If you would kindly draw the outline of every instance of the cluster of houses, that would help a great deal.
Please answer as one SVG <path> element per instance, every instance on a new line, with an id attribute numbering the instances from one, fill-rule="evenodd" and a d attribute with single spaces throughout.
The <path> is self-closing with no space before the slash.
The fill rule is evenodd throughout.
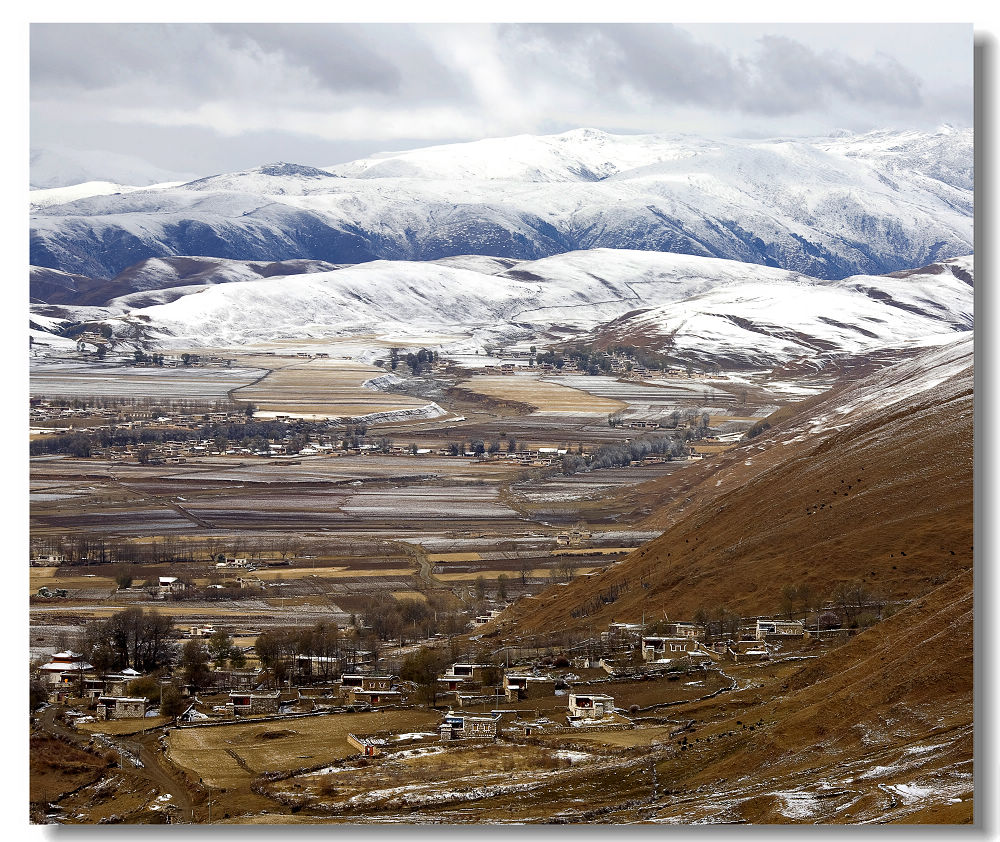
<path id="1" fill-rule="evenodd" d="M 555 671 L 544 666 L 501 666 L 462 660 L 451 664 L 434 681 L 434 701 L 449 706 L 436 732 L 440 742 L 496 739 L 506 718 L 513 718 L 512 732 L 529 736 L 540 721 L 518 720 L 528 701 L 539 700 L 543 707 L 550 707 L 553 696 L 566 696 L 566 707 L 561 723 L 566 727 L 631 727 L 631 721 L 608 693 L 590 692 L 604 680 L 618 680 L 643 674 L 666 675 L 679 664 L 686 668 L 702 668 L 723 660 L 745 663 L 770 659 L 777 644 L 810 636 L 803 622 L 761 617 L 741 627 L 737 634 L 709 639 L 704 625 L 696 622 L 659 622 L 655 634 L 647 633 L 644 623 L 612 623 L 599 639 L 600 655 L 579 655 L 565 659 L 563 666 L 577 672 Z M 298 677 L 277 688 L 268 685 L 263 669 L 236 669 L 218 675 L 225 682 L 208 691 L 181 685 L 190 702 L 176 720 L 182 724 L 315 712 L 366 711 L 409 706 L 417 686 L 379 669 L 372 653 L 354 653 L 352 671 L 340 659 L 311 655 L 296 656 L 292 674 Z M 151 714 L 149 699 L 129 693 L 130 685 L 141 674 L 132 668 L 100 675 L 81 653 L 63 650 L 36 669 L 54 701 L 85 698 L 96 720 L 146 717 Z M 387 735 L 351 735 L 347 741 L 361 754 L 374 757 L 386 750 Z M 211 624 L 188 628 L 188 637 L 205 638 L 217 631 Z M 308 687 L 310 675 L 320 678 L 318 686 Z M 511 709 L 489 707 L 498 703 L 510 705 Z M 162 687 L 172 679 L 159 678 Z"/>
<path id="2" fill-rule="evenodd" d="M 574 357 L 561 358 L 558 365 L 552 362 L 539 362 L 536 366 L 534 353 L 527 349 L 508 349 L 501 351 L 494 351 L 492 356 L 501 358 L 501 362 L 488 364 L 481 368 L 471 370 L 471 374 L 496 375 L 514 375 L 518 368 L 525 370 L 531 369 L 554 375 L 578 373 L 582 370 Z M 653 377 L 670 378 L 702 379 L 709 375 L 689 368 L 672 367 L 662 370 L 651 370 L 631 355 L 618 351 L 601 351 L 594 354 L 596 358 L 606 360 L 611 374 L 625 380 L 641 380 Z"/>
<path id="3" fill-rule="evenodd" d="M 665 663 L 683 657 L 694 663 L 706 663 L 725 659 L 738 663 L 752 662 L 770 659 L 772 650 L 769 645 L 783 640 L 808 638 L 809 634 L 802 621 L 785 621 L 773 619 L 757 619 L 753 627 L 746 627 L 736 638 L 726 637 L 708 642 L 704 641 L 704 625 L 681 622 L 669 624 L 664 633 L 656 635 L 643 635 L 640 641 L 643 662 Z"/>

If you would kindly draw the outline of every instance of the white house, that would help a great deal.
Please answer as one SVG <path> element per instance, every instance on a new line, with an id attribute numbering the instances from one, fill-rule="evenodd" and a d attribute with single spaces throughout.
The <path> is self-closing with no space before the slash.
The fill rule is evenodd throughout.
<path id="1" fill-rule="evenodd" d="M 569 720 L 600 720 L 612 714 L 614 710 L 614 700 L 612 696 L 596 694 L 570 694 L 568 716 Z"/>
<path id="2" fill-rule="evenodd" d="M 160 576 L 158 580 L 159 584 L 158 589 L 161 596 L 170 593 L 183 591 L 186 587 L 185 583 L 181 582 L 177 577 L 165 576 Z"/>

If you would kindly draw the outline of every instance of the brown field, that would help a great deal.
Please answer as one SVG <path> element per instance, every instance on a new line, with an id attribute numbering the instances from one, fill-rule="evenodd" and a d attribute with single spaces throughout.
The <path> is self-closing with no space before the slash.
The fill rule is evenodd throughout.
<path id="1" fill-rule="evenodd" d="M 262 357 L 261 362 L 270 360 L 269 367 L 279 364 L 261 381 L 234 391 L 234 398 L 253 402 L 260 412 L 325 417 L 355 417 L 373 413 L 419 409 L 429 402 L 420 399 L 363 388 L 362 383 L 386 373 L 383 369 L 347 360 L 331 359 L 315 359 L 281 363 L 279 358 Z"/>
<path id="2" fill-rule="evenodd" d="M 435 578 L 444 581 L 471 581 L 483 576 L 489 584 L 490 579 L 494 580 L 501 574 L 511 577 L 511 569 L 487 569 L 483 568 L 463 572 L 441 573 L 435 573 Z M 526 576 L 533 578 L 549 577 L 550 568 L 544 567 L 537 567 L 526 572 Z M 581 566 L 575 569 L 576 575 L 583 575 L 599 568 Z"/>
<path id="3" fill-rule="evenodd" d="M 613 555 L 631 552 L 635 547 L 602 547 L 600 548 L 562 549 L 556 549 L 551 552 L 552 556 L 592 556 Z"/>
<path id="4" fill-rule="evenodd" d="M 624 409 L 627 405 L 620 401 L 597 396 L 579 389 L 543 380 L 532 374 L 519 374 L 512 376 L 477 376 L 462 382 L 463 388 L 496 398 L 518 401 L 537 407 L 537 411 L 542 413 L 595 414 L 608 414 Z"/>
<path id="5" fill-rule="evenodd" d="M 404 601 L 407 600 L 415 600 L 425 602 L 427 601 L 427 595 L 421 592 L 414 590 L 404 590 L 400 591 L 392 591 L 391 595 L 398 600 Z"/>
<path id="6" fill-rule="evenodd" d="M 213 786 L 230 788 L 247 785 L 256 773 L 312 767 L 356 754 L 356 750 L 346 742 L 347 733 L 364 734 L 383 731 L 412 732 L 433 729 L 441 719 L 436 713 L 413 710 L 322 716 L 284 721 L 250 722 L 210 727 L 179 729 L 169 732 L 168 755 L 175 762 Z M 247 772 L 235 758 L 234 754 L 254 772 Z"/>

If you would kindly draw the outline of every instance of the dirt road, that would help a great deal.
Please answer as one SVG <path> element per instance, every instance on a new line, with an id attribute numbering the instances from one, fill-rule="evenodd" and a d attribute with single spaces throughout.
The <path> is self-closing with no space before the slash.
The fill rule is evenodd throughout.
<path id="1" fill-rule="evenodd" d="M 130 772 L 153 783 L 161 793 L 171 795 L 172 799 L 171 803 L 178 808 L 180 817 L 187 821 L 192 821 L 194 817 L 194 805 L 190 794 L 185 784 L 171 775 L 162 763 L 156 741 L 159 731 L 140 737 L 128 739 L 119 737 L 108 739 L 112 744 L 119 745 L 134 757 L 138 758 L 143 766 L 135 766 L 127 761 L 122 766 Z M 57 717 L 63 709 L 60 705 L 50 705 L 38 716 L 38 723 L 41 728 L 51 734 L 65 739 L 78 746 L 86 748 L 91 740 L 90 734 L 83 734 L 58 722 Z"/>

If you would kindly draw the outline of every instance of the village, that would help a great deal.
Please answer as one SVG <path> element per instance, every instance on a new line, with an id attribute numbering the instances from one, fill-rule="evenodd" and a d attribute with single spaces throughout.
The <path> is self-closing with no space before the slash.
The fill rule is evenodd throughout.
<path id="1" fill-rule="evenodd" d="M 757 668 L 797 663 L 855 633 L 830 608 L 797 621 L 779 617 L 745 619 L 730 623 L 661 620 L 647 623 L 614 623 L 596 635 L 564 647 L 537 640 L 490 649 L 489 630 L 504 617 L 502 604 L 469 621 L 468 632 L 399 647 L 380 642 L 369 630 L 323 626 L 264 631 L 254 639 L 241 626 L 219 622 L 184 626 L 132 611 L 103 621 L 105 630 L 133 628 L 134 640 L 95 646 L 101 635 L 80 634 L 74 647 L 60 651 L 33 667 L 34 728 L 85 750 L 114 756 L 116 768 L 149 777 L 154 762 L 171 786 L 152 792 L 131 816 L 102 814 L 104 799 L 92 797 L 93 812 L 83 809 L 80 792 L 70 799 L 76 814 L 57 802 L 45 807 L 49 816 L 68 823 L 102 821 L 192 821 L 213 797 L 204 782 L 221 773 L 206 765 L 221 747 L 252 773 L 243 786 L 270 799 L 274 813 L 287 813 L 295 804 L 271 791 L 269 781 L 303 781 L 306 795 L 316 775 L 358 769 L 357 763 L 387 763 L 396 772 L 413 758 L 463 759 L 471 749 L 491 758 L 494 751 L 536 753 L 541 745 L 552 757 L 589 758 L 580 745 L 647 746 L 651 743 L 682 753 L 709 733 L 670 713 L 745 686 Z M 312 765 L 285 756 L 271 769 L 236 745 L 250 732 L 280 747 L 283 735 L 310 734 Z M 309 797 L 295 803 L 328 816 L 329 799 Z M 155 654 L 142 635 L 159 637 Z M 174 582 L 161 580 L 159 586 L 168 595 Z M 216 819 L 225 799 L 216 792 Z"/>
<path id="2" fill-rule="evenodd" d="M 39 770 L 35 820 L 63 823 L 258 820 L 263 816 L 378 816 L 371 802 L 384 776 L 396 782 L 383 807 L 395 816 L 399 789 L 423 788 L 434 805 L 463 780 L 455 805 L 479 802 L 475 791 L 506 792 L 508 768 L 522 787 L 677 753 L 760 726 L 721 719 L 695 727 L 687 710 L 783 675 L 866 626 L 855 606 L 808 602 L 767 618 L 701 611 L 683 621 L 615 622 L 585 634 L 510 635 L 513 611 L 559 596 L 559 586 L 596 576 L 659 533 L 644 524 L 629 490 L 688 471 L 732 449 L 782 399 L 760 390 L 749 400 L 744 386 L 631 349 L 490 348 L 444 360 L 432 351 L 396 349 L 364 366 L 313 350 L 260 350 L 235 356 L 135 354 L 118 360 L 94 338 L 64 370 L 56 363 L 31 396 L 32 507 L 31 570 L 33 741 L 77 750 L 80 768 L 106 760 L 115 771 L 77 777 Z M 88 371 L 110 365 L 123 385 L 87 393 Z M 439 415 L 396 413 L 391 406 L 440 401 Z M 133 399 L 124 384 L 163 383 Z M 105 797 L 112 780 L 135 798 Z M 346 769 L 352 772 L 351 790 L 331 782 Z"/>

